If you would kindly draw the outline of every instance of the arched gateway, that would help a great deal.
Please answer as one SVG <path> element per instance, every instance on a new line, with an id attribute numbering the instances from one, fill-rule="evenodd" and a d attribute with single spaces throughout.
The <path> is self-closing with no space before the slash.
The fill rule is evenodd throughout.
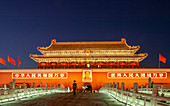
<path id="1" fill-rule="evenodd" d="M 77 89 L 82 89 L 82 84 L 87 89 L 91 89 L 95 90 L 98 89 L 107 83 L 120 82 L 118 83 L 125 82 L 125 88 L 129 88 L 132 87 L 134 82 L 136 82 L 140 85 L 144 85 L 145 86 L 148 81 L 149 76 L 155 83 L 170 83 L 169 76 L 170 78 L 170 69 L 151 69 L 139 68 L 139 63 L 148 56 L 147 53 L 139 54 L 134 53 L 141 47 L 137 46 L 128 46 L 125 39 L 120 40 L 122 41 L 116 42 L 56 42 L 56 40 L 52 40 L 51 46 L 47 47 L 40 47 L 36 48 L 44 55 L 30 55 L 30 59 L 31 58 L 38 63 L 38 69 L 16 69 L 0 70 L 0 78 L 4 80 L 0 80 L 0 84 L 6 84 L 10 82 L 15 78 L 16 83 L 31 83 L 35 82 L 35 86 L 39 86 L 41 82 L 44 87 L 48 82 L 48 85 L 53 84 L 57 85 L 62 83 L 66 88 L 68 87 L 72 89 L 73 80 L 76 80 L 77 84 Z"/>
<path id="2" fill-rule="evenodd" d="M 82 87 L 83 91 L 84 90 L 92 91 L 92 85 L 89 83 L 84 83 Z"/>

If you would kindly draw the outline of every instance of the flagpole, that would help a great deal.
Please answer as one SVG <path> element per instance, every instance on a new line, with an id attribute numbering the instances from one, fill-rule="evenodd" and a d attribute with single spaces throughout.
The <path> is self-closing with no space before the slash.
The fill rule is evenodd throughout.
<path id="1" fill-rule="evenodd" d="M 9 70 L 9 61 L 7 67 Z"/>
<path id="2" fill-rule="evenodd" d="M 19 64 L 19 55 L 18 57 L 18 62 Z M 18 64 L 18 69 L 19 69 L 19 65 Z"/>
<path id="3" fill-rule="evenodd" d="M 160 52 L 159 55 L 159 66 L 158 66 L 160 69 Z"/>
<path id="4" fill-rule="evenodd" d="M 7 59 L 8 63 L 7 62 L 7 67 L 9 70 L 9 61 L 8 60 L 9 56 Z"/>

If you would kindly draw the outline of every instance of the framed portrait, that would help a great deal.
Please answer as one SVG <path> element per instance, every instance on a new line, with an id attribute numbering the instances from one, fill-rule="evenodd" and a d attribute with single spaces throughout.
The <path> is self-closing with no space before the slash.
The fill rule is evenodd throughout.
<path id="1" fill-rule="evenodd" d="M 83 70 L 82 75 L 82 82 L 92 82 L 92 70 Z"/>

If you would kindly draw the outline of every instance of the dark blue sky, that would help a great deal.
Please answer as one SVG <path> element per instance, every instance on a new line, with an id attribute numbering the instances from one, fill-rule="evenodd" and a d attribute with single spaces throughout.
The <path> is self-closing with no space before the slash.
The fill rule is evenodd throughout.
<path id="1" fill-rule="evenodd" d="M 167 58 L 167 64 L 161 63 L 161 67 L 165 68 L 170 67 L 170 54 L 169 56 L 170 48 L 170 0 L 105 0 L 0 0 L 0 57 L 7 61 L 7 56 L 11 57 L 17 61 L 19 55 L 22 63 L 20 68 L 36 68 L 37 66 L 36 62 L 29 58 L 29 54 L 41 54 L 37 49 L 38 46 L 49 46 L 52 39 L 56 39 L 58 42 L 63 41 L 119 41 L 123 38 L 127 39 L 127 44 L 133 46 L 139 45 L 141 47 L 137 53 L 148 53 L 148 57 L 140 63 L 140 67 L 150 68 L 151 67 L 158 67 L 159 58 L 158 55 L 160 53 Z M 18 67 L 9 63 L 10 68 L 16 68 Z M 7 66 L 0 64 L 0 68 L 7 68 Z"/>

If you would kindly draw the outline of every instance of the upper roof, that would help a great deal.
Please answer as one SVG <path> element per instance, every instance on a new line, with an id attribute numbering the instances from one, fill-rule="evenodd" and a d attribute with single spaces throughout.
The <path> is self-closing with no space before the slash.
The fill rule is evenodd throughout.
<path id="1" fill-rule="evenodd" d="M 137 58 L 146 57 L 149 55 L 146 53 L 144 54 L 140 54 L 126 55 L 91 55 L 93 56 L 89 55 L 73 55 L 75 56 L 71 55 L 30 55 L 31 58 Z"/>
<path id="2" fill-rule="evenodd" d="M 54 39 L 49 47 L 39 47 L 36 49 L 46 51 L 63 50 L 125 50 L 134 49 L 138 49 L 141 47 L 137 46 L 132 46 L 132 47 L 127 45 L 126 42 L 127 41 L 123 38 L 122 37 L 121 41 L 117 42 L 56 42 L 56 40 Z"/>

